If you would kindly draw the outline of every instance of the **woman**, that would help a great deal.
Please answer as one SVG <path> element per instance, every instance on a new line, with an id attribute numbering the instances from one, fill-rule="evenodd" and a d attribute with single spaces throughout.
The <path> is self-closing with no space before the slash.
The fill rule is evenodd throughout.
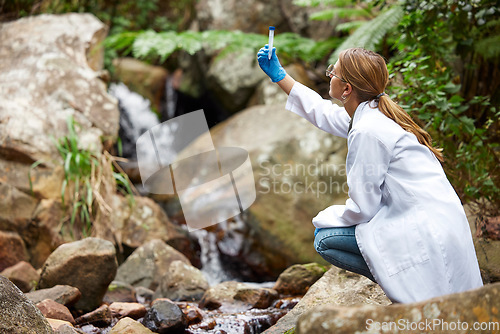
<path id="1" fill-rule="evenodd" d="M 334 265 L 363 275 L 377 282 L 392 301 L 404 303 L 418 301 L 441 295 L 464 291 L 483 286 L 469 226 L 461 202 L 447 179 L 439 161 L 443 159 L 440 150 L 432 147 L 430 135 L 419 127 L 384 91 L 388 82 L 388 72 L 384 59 L 376 53 L 360 48 L 354 48 L 343 51 L 335 65 L 328 68 L 326 74 L 331 78 L 329 95 L 343 103 L 343 108 L 334 105 L 289 76 L 280 64 L 274 47 L 270 61 L 268 57 L 269 49 L 267 45 L 258 52 L 259 64 L 263 71 L 289 95 L 286 108 L 306 119 L 319 128 L 334 135 L 347 138 L 348 150 L 346 167 L 349 198 L 344 205 L 333 205 L 320 212 L 312 221 L 315 227 L 315 248 L 322 257 Z"/>

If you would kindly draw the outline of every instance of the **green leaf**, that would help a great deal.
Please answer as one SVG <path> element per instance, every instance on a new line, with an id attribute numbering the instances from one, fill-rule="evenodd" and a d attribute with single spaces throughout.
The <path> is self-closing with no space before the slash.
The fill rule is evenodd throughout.
<path id="1" fill-rule="evenodd" d="M 388 31 L 399 23 L 403 16 L 403 10 L 399 5 L 395 5 L 384 11 L 372 20 L 368 21 L 361 26 L 342 43 L 332 54 L 329 59 L 330 64 L 336 62 L 341 51 L 354 47 L 363 47 L 367 49 L 374 50 L 375 46 L 381 41 Z"/>

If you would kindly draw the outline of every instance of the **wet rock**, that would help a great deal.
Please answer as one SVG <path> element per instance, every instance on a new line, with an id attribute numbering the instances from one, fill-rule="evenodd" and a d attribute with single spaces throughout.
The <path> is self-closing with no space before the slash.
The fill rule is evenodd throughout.
<path id="1" fill-rule="evenodd" d="M 234 281 L 226 281 L 208 289 L 203 296 L 203 297 L 199 304 L 200 308 L 230 310 L 247 310 L 251 308 L 268 308 L 278 296 L 277 292 L 274 289 L 254 287 L 248 284 Z"/>
<path id="2" fill-rule="evenodd" d="M 163 276 L 159 287 L 155 293 L 155 298 L 164 297 L 175 301 L 196 300 L 200 300 L 204 293 L 210 287 L 202 272 L 198 269 L 182 261 L 174 261 L 169 265 L 167 274 Z"/>
<path id="3" fill-rule="evenodd" d="M 117 80 L 122 82 L 131 90 L 139 94 L 150 101 L 151 105 L 158 111 L 160 110 L 161 99 L 164 93 L 165 87 L 165 81 L 168 75 L 166 69 L 160 66 L 154 66 L 133 58 L 118 58 L 113 60 L 113 65 L 115 68 L 113 75 Z"/>
<path id="4" fill-rule="evenodd" d="M 6 278 L 0 275 L 0 333 L 19 334 L 52 334 L 53 332 L 52 328 L 38 308 L 28 299 L 24 295 L 15 285 Z"/>
<path id="5" fill-rule="evenodd" d="M 113 317 L 121 319 L 121 318 L 128 317 L 136 320 L 143 317 L 146 313 L 146 309 L 144 305 L 138 303 L 124 302 L 115 302 L 108 306 L 110 310 Z"/>
<path id="6" fill-rule="evenodd" d="M 22 261 L 2 271 L 0 274 L 1 275 L 7 278 L 11 281 L 23 292 L 28 292 L 35 287 L 39 280 L 40 276 L 38 272 L 28 262 Z"/>
<path id="7" fill-rule="evenodd" d="M 184 331 L 187 326 L 187 321 L 185 316 L 181 309 L 174 303 L 168 299 L 162 298 L 154 301 L 143 319 L 142 323 L 148 328 L 155 332 L 162 333 L 184 333 Z"/>
<path id="8" fill-rule="evenodd" d="M 133 303 L 137 301 L 135 288 L 130 284 L 118 281 L 113 281 L 108 287 L 106 294 L 103 298 L 103 302 L 110 304 L 116 302 L 129 302 Z"/>
<path id="9" fill-rule="evenodd" d="M 346 307 L 330 305 L 318 306 L 306 312 L 297 321 L 297 333 L 333 333 L 337 334 L 361 332 L 369 331 L 375 333 L 400 331 L 409 334 L 426 332 L 430 333 L 443 334 L 452 332 L 463 333 L 492 333 L 500 330 L 500 324 L 498 320 L 498 311 L 500 307 L 500 283 L 496 283 L 473 290 L 439 297 L 416 303 L 402 304 L 397 304 L 386 307 L 371 305 L 366 305 L 355 307 Z"/>
<path id="10" fill-rule="evenodd" d="M 309 264 L 300 264 L 294 265 L 288 268 L 279 276 L 274 288 L 278 293 L 288 295 L 304 295 L 312 284 L 313 284 L 324 275 L 328 268 L 316 263 L 311 263 Z"/>
<path id="11" fill-rule="evenodd" d="M 84 325 L 89 324 L 99 327 L 105 327 L 110 325 L 112 321 L 112 314 L 110 308 L 105 304 L 98 307 L 98 308 L 75 319 L 76 324 L 80 325 Z"/>
<path id="12" fill-rule="evenodd" d="M 72 307 L 81 297 L 81 293 L 78 288 L 73 287 L 68 285 L 57 285 L 51 288 L 40 289 L 26 294 L 26 297 L 34 303 L 37 304 L 43 300 L 50 299 L 55 301 L 60 304 L 64 305 L 68 307 Z"/>
<path id="13" fill-rule="evenodd" d="M 313 248 L 314 234 L 314 227 L 310 222 L 317 213 L 330 205 L 345 203 L 347 188 L 345 172 L 346 141 L 318 129 L 302 118 L 284 109 L 284 105 L 264 105 L 245 109 L 209 130 L 215 147 L 238 146 L 248 151 L 253 169 L 257 198 L 242 217 L 245 226 L 233 234 L 224 237 L 228 243 L 233 242 L 236 247 L 224 256 L 224 264 L 251 271 L 261 280 L 275 280 L 285 269 L 294 264 L 314 262 L 325 263 Z M 199 148 L 208 138 L 208 134 L 199 137 L 183 154 Z"/>
<path id="14" fill-rule="evenodd" d="M 71 13 L 62 15 L 37 15 L 2 24 L 0 31 L 0 40 L 2 44 L 0 55 L 3 61 L 0 65 L 0 72 L 5 80 L 0 88 L 0 131 L 8 140 L 2 142 L 2 155 L 10 160 L 22 162 L 28 164 L 41 159 L 46 165 L 53 167 L 60 158 L 57 149 L 52 143 L 50 135 L 57 138 L 67 134 L 66 121 L 68 115 L 72 114 L 82 127 L 79 131 L 82 147 L 88 147 L 96 153 L 102 150 L 101 136 L 116 137 L 118 130 L 118 121 L 119 113 L 116 101 L 106 93 L 106 86 L 99 78 L 99 71 L 103 65 L 103 52 L 102 43 L 107 33 L 107 27 L 93 15 Z M 31 73 L 38 73 L 34 77 Z"/>
<path id="15" fill-rule="evenodd" d="M 27 261 L 27 253 L 24 242 L 18 234 L 13 232 L 0 231 L 0 271 L 12 266 L 21 261 Z"/>
<path id="16" fill-rule="evenodd" d="M 64 284 L 76 287 L 81 291 L 82 295 L 74 307 L 79 310 L 86 311 L 92 310 L 99 306 L 106 292 L 109 285 L 115 276 L 117 268 L 117 263 L 115 253 L 115 249 L 112 243 L 105 240 L 94 238 L 87 238 L 82 240 L 61 245 L 50 255 L 43 267 L 39 284 L 39 288 L 48 288 L 60 284 Z"/>
<path id="17" fill-rule="evenodd" d="M 37 307 L 42 313 L 46 318 L 48 318 L 66 321 L 74 325 L 75 321 L 71 313 L 67 307 L 50 299 L 46 299 L 36 304 Z"/>
<path id="18" fill-rule="evenodd" d="M 476 253 L 481 271 L 484 281 L 489 282 L 496 282 L 500 281 L 500 240 L 492 240 L 480 238 L 476 238 L 474 242 Z"/>
<path id="19" fill-rule="evenodd" d="M 189 260 L 181 253 L 161 240 L 155 239 L 136 249 L 118 269 L 116 277 L 116 280 L 128 283 L 136 287 L 141 286 L 153 290 L 157 289 L 163 277 L 168 274 L 168 269 L 171 263 L 178 260 L 183 262 L 189 265 Z"/>
<path id="20" fill-rule="evenodd" d="M 267 334 L 281 334 L 295 328 L 297 320 L 300 315 L 317 306 L 324 305 L 335 305 L 350 306 L 367 304 L 372 305 L 391 305 L 390 301 L 385 295 L 379 286 L 363 276 L 346 271 L 332 266 L 317 282 L 310 287 L 308 291 L 295 307 L 283 317 L 273 326 L 264 332 Z"/>
<path id="21" fill-rule="evenodd" d="M 196 324 L 201 322 L 202 321 L 204 316 L 204 312 L 199 308 L 195 306 L 187 304 L 180 303 L 176 304 L 181 308 L 182 312 L 185 314 L 188 325 Z"/>
<path id="22" fill-rule="evenodd" d="M 153 332 L 147 328 L 145 327 L 140 323 L 130 318 L 126 317 L 122 319 L 110 330 L 109 334 L 153 334 Z"/>

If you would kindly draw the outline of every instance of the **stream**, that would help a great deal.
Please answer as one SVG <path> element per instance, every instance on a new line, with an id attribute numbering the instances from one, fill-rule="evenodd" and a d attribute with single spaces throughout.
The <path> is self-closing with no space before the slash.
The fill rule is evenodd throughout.
<path id="1" fill-rule="evenodd" d="M 227 221 L 217 224 L 216 228 L 202 229 L 190 232 L 191 236 L 198 242 L 201 250 L 200 254 L 201 270 L 211 287 L 223 281 L 247 281 L 247 277 L 237 270 L 231 270 L 231 265 L 227 265 L 227 256 L 236 255 L 244 248 L 246 226 L 243 213 Z M 203 309 L 203 318 L 201 322 L 190 325 L 185 333 L 252 334 L 260 333 L 273 325 L 283 316 L 298 302 L 300 298 L 286 298 L 275 301 L 268 309 L 233 310 L 225 308 L 211 311 Z M 137 168 L 136 158 L 137 154 L 135 144 L 140 135 L 156 125 L 160 124 L 158 117 L 150 108 L 150 102 L 138 94 L 129 90 L 123 83 L 110 85 L 109 93 L 118 99 L 120 111 L 120 135 L 123 151 L 122 156 L 130 160 L 126 167 Z M 164 107 L 165 113 L 170 118 L 176 114 L 176 91 L 172 89 L 171 84 L 167 79 L 165 94 L 167 98 Z M 85 333 L 108 333 L 112 326 L 105 328 L 99 328 L 88 325 L 81 328 Z M 157 145 L 167 145 L 173 140 L 167 136 L 157 139 Z M 260 287 L 272 288 L 275 282 L 265 282 L 257 283 L 248 283 Z M 197 307 L 196 303 L 179 302 L 179 307 Z M 137 188 L 144 195 L 148 195 L 138 180 Z M 156 154 L 152 147 L 150 152 L 141 152 L 141 154 Z M 221 256 L 221 252 L 225 255 L 225 259 Z"/>

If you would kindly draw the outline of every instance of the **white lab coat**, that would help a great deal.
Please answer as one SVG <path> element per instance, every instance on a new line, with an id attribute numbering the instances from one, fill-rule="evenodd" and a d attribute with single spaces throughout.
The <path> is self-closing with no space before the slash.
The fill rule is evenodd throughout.
<path id="1" fill-rule="evenodd" d="M 356 239 L 361 252 L 372 274 L 386 294 L 393 301 L 404 303 L 418 301 L 441 295 L 464 291 L 483 286 L 469 225 L 459 198 L 450 184 L 438 160 L 426 146 L 420 144 L 414 135 L 406 131 L 379 111 L 374 101 L 361 103 L 355 112 L 351 131 L 347 134 L 350 118 L 345 109 L 334 105 L 330 100 L 323 99 L 315 92 L 299 83 L 294 83 L 285 108 L 306 119 L 319 128 L 334 135 L 347 138 L 348 146 L 346 168 L 349 197 L 345 205 L 333 205 L 320 212 L 312 221 L 317 228 L 356 226 Z"/>

